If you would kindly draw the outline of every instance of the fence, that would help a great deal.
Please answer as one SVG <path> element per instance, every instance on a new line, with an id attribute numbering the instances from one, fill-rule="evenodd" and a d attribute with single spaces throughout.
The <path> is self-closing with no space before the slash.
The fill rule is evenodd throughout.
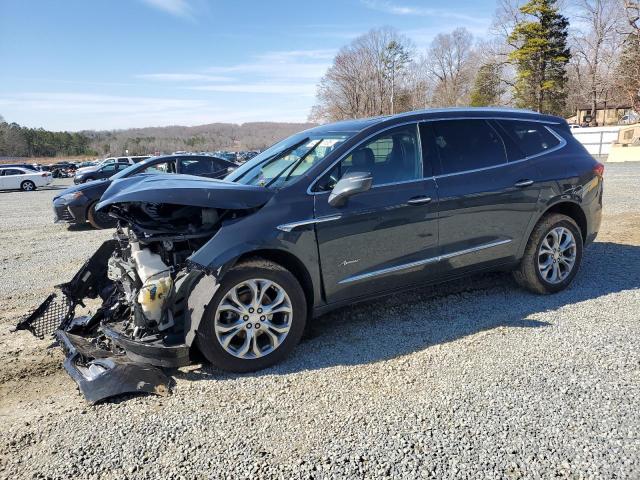
<path id="1" fill-rule="evenodd" d="M 588 127 L 575 129 L 571 130 L 574 136 L 587 150 L 594 157 L 599 160 L 605 160 L 610 151 L 612 142 L 617 140 L 619 130 L 623 127 L 619 126 L 609 126 L 607 127 Z"/>

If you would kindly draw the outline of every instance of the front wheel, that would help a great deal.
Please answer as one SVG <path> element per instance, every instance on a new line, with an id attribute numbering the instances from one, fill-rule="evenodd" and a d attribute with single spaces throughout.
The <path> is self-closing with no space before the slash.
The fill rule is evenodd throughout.
<path id="1" fill-rule="evenodd" d="M 201 352 L 213 365 L 230 372 L 247 372 L 263 369 L 276 363 L 290 353 L 300 340 L 306 324 L 307 308 L 304 292 L 294 275 L 279 264 L 261 259 L 253 259 L 236 265 L 223 278 L 219 288 L 205 311 L 197 333 L 197 344 Z"/>
<path id="2" fill-rule="evenodd" d="M 35 183 L 29 180 L 28 180 L 21 182 L 21 190 L 26 191 L 34 191 L 36 188 Z"/>
<path id="3" fill-rule="evenodd" d="M 583 251 L 583 241 L 581 232 L 574 220 L 567 216 L 559 214 L 551 214 L 543 217 L 533 230 L 526 247 L 525 252 L 518 269 L 514 271 L 514 278 L 519 285 L 535 293 L 544 294 L 554 293 L 563 290 L 572 282 L 580 267 Z"/>
<path id="4" fill-rule="evenodd" d="M 94 202 L 88 210 L 87 213 L 87 219 L 90 225 L 97 229 L 103 229 L 112 228 L 116 226 L 117 220 L 105 213 L 101 212 L 96 212 L 95 208 L 98 202 Z"/>

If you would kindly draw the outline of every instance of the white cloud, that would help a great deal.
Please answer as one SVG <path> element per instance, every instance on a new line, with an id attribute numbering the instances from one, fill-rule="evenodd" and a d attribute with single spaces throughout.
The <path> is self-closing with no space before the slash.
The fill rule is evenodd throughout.
<path id="1" fill-rule="evenodd" d="M 209 75 L 193 73 L 157 73 L 153 74 L 141 74 L 135 75 L 135 78 L 146 80 L 149 80 L 165 82 L 178 82 L 201 81 L 224 82 L 232 80 L 230 77 Z"/>
<path id="2" fill-rule="evenodd" d="M 486 23 L 489 21 L 485 18 L 459 13 L 453 10 L 405 5 L 398 4 L 388 0 L 360 0 L 362 4 L 369 8 L 393 15 L 408 16 L 413 16 L 436 17 L 454 19 L 474 23 Z"/>
<path id="3" fill-rule="evenodd" d="M 193 11 L 187 0 L 141 0 L 150 6 L 158 9 L 175 16 L 191 19 L 193 19 Z"/>
<path id="4" fill-rule="evenodd" d="M 190 99 L 73 93 L 47 92 L 30 92 L 10 95 L 0 95 L 0 107 L 6 120 L 33 127 L 45 126 L 50 130 L 120 129 L 152 126 L 183 125 L 189 126 L 220 122 L 242 123 L 252 121 L 268 121 L 301 122 L 306 120 L 310 106 L 305 102 L 298 102 L 294 97 L 286 98 L 275 104 L 265 99 L 261 103 L 247 104 L 239 104 L 231 99 L 227 102 L 210 99 Z"/>
<path id="5" fill-rule="evenodd" d="M 203 85 L 188 88 L 192 90 L 218 92 L 249 93 L 276 94 L 291 95 L 302 95 L 314 97 L 315 93 L 315 84 L 281 83 L 283 84 L 264 82 L 266 83 L 243 83 L 225 84 Z"/>

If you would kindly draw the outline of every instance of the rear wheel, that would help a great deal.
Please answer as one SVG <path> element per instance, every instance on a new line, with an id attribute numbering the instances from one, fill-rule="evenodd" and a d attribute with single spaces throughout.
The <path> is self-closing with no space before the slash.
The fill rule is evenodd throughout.
<path id="1" fill-rule="evenodd" d="M 533 292 L 543 294 L 554 293 L 565 289 L 573 280 L 579 269 L 581 263 L 583 250 L 583 241 L 581 232 L 574 220 L 567 216 L 559 214 L 551 214 L 543 217 L 533 230 L 526 247 L 524 255 L 518 268 L 514 273 L 514 277 L 519 285 Z"/>
<path id="2" fill-rule="evenodd" d="M 224 370 L 234 372 L 247 372 L 266 368 L 278 362 L 291 352 L 302 336 L 306 322 L 307 310 L 304 292 L 294 275 L 278 264 L 263 259 L 254 259 L 237 265 L 224 276 L 219 288 L 205 311 L 198 330 L 197 343 L 200 350 L 211 363 Z"/>
<path id="3" fill-rule="evenodd" d="M 36 188 L 34 181 L 26 180 L 21 183 L 21 190 L 26 191 L 34 191 Z"/>
<path id="4" fill-rule="evenodd" d="M 96 212 L 95 208 L 98 202 L 94 202 L 90 207 L 87 213 L 87 219 L 92 226 L 97 229 L 103 229 L 112 228 L 116 226 L 117 220 L 102 212 Z"/>

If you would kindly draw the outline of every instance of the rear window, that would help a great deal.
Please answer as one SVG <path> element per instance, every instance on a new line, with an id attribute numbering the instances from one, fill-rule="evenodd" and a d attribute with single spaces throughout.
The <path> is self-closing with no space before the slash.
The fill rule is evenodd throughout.
<path id="1" fill-rule="evenodd" d="M 560 144 L 560 140 L 548 130 L 548 129 L 543 123 L 509 120 L 499 120 L 498 123 L 504 130 L 509 137 L 515 142 L 519 148 L 527 157 L 543 153 L 548 150 L 554 148 Z"/>

